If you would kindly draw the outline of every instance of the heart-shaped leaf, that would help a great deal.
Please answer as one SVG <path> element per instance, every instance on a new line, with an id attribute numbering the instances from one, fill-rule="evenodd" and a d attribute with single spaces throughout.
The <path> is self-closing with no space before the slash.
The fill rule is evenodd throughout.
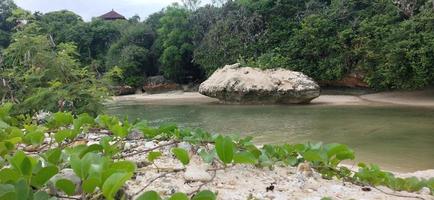
<path id="1" fill-rule="evenodd" d="M 231 138 L 226 136 L 227 137 L 224 137 L 220 135 L 220 136 L 217 137 L 215 141 L 215 146 L 217 153 L 218 156 L 223 163 L 227 164 L 232 162 L 234 154 L 234 144 Z"/>
<path id="2" fill-rule="evenodd" d="M 153 191 L 150 191 L 146 192 L 141 195 L 136 199 L 138 200 L 162 200 L 160 196 L 159 196 L 157 192 Z"/>
<path id="3" fill-rule="evenodd" d="M 61 180 L 57 180 L 55 184 L 56 188 L 60 189 L 62 191 L 66 194 L 70 196 L 74 195 L 76 186 L 75 185 L 73 182 L 67 179 L 59 179 Z"/>
<path id="4" fill-rule="evenodd" d="M 189 164 L 190 161 L 188 153 L 185 149 L 179 148 L 172 148 L 172 152 L 178 160 L 180 160 L 183 165 L 185 165 Z"/>

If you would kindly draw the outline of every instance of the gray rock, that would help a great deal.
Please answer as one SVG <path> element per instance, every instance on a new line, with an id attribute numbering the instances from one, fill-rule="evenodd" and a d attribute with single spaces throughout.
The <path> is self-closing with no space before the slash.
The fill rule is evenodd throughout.
<path id="1" fill-rule="evenodd" d="M 282 69 L 272 69 L 264 70 L 248 67 L 240 67 L 240 64 L 236 64 L 232 65 L 228 65 L 223 68 L 216 71 L 204 82 L 199 86 L 199 92 L 204 95 L 215 98 L 217 98 L 222 101 L 232 103 L 258 103 L 263 104 L 278 103 L 283 104 L 308 103 L 313 99 L 320 95 L 320 87 L 314 80 L 300 72 Z"/>
<path id="2" fill-rule="evenodd" d="M 114 93 L 116 96 L 127 95 L 134 94 L 136 90 L 136 89 L 130 86 L 125 85 L 123 86 L 112 86 L 108 88 L 111 89 Z"/>
<path id="3" fill-rule="evenodd" d="M 131 131 L 127 136 L 126 139 L 129 140 L 136 140 L 143 139 L 144 137 L 143 133 L 139 131 L 135 130 Z"/>
<path id="4" fill-rule="evenodd" d="M 190 151 L 192 147 L 191 144 L 190 144 L 187 142 L 180 142 L 178 145 L 179 148 L 182 148 L 186 150 L 186 151 Z"/>
<path id="5" fill-rule="evenodd" d="M 151 141 L 149 141 L 144 144 L 145 149 L 149 149 L 155 147 L 156 146 L 155 142 Z"/>
<path id="6" fill-rule="evenodd" d="M 78 194 L 82 192 L 80 191 L 81 185 L 81 179 L 74 173 L 72 169 L 65 168 L 67 169 L 62 169 L 60 172 L 50 179 L 49 183 L 47 184 L 49 189 L 49 193 L 53 195 L 62 195 L 62 192 L 57 190 L 58 189 L 54 186 L 56 182 L 57 181 L 61 179 L 66 179 L 72 181 L 76 186 L 76 190 L 75 188 L 76 194 Z"/>
<path id="7" fill-rule="evenodd" d="M 430 189 L 427 187 L 423 187 L 420 191 L 416 192 L 419 194 L 426 195 L 430 195 L 431 193 Z"/>

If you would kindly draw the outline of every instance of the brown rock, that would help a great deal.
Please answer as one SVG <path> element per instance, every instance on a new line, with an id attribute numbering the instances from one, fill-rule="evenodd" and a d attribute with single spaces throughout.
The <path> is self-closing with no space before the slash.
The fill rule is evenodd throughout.
<path id="1" fill-rule="evenodd" d="M 143 89 L 146 93 L 150 94 L 154 94 L 167 92 L 177 90 L 182 90 L 182 88 L 180 85 L 173 82 L 164 78 L 163 76 L 154 76 L 152 77 L 148 77 L 143 87 Z"/>

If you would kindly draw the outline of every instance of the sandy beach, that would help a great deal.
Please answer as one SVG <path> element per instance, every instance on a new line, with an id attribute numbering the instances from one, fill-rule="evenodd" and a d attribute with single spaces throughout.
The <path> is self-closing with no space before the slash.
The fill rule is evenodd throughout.
<path id="1" fill-rule="evenodd" d="M 194 149 L 189 143 L 182 143 L 177 146 L 189 150 L 191 158 L 190 164 L 184 166 L 170 154 L 170 147 L 162 149 L 163 156 L 155 161 L 154 165 L 149 165 L 140 169 L 135 179 L 127 183 L 126 193 L 134 199 L 143 190 L 154 190 L 163 196 L 169 196 L 175 191 L 181 191 L 187 193 L 194 191 L 199 187 L 216 192 L 219 200 L 243 200 L 247 199 L 288 200 L 320 200 L 325 197 L 335 200 L 344 199 L 371 200 L 375 199 L 380 200 L 433 199 L 428 188 L 425 188 L 420 191 L 414 193 L 394 191 L 384 186 L 372 187 L 364 187 L 340 180 L 335 179 L 329 180 L 323 179 L 316 171 L 311 175 L 302 174 L 296 167 L 288 167 L 277 165 L 272 169 L 264 168 L 260 168 L 250 165 L 231 165 L 224 169 L 218 170 L 209 170 L 215 168 L 203 162 L 200 157 L 192 153 Z M 128 149 L 133 152 L 143 150 L 162 144 L 152 141 L 134 141 L 128 146 L 135 147 L 134 149 Z M 434 177 L 434 170 L 426 170 L 407 174 L 393 173 L 397 176 L 402 177 L 408 177 L 429 178 Z M 147 162 L 146 157 L 140 154 L 126 159 L 137 162 Z M 270 191 L 266 189 L 273 183 L 274 189 Z M 353 170 L 357 170 L 357 167 L 351 166 L 346 166 Z M 163 141 L 159 143 L 164 144 L 168 142 Z"/>
<path id="2" fill-rule="evenodd" d="M 394 105 L 411 106 L 434 107 L 434 89 L 429 89 L 429 90 L 406 92 L 384 92 L 361 95 L 323 95 L 311 101 L 311 105 Z M 219 103 L 219 100 L 202 95 L 197 92 L 189 92 L 176 91 L 172 92 L 159 94 L 139 94 L 113 97 L 113 101 L 121 103 L 123 102 L 143 104 L 208 104 Z"/>

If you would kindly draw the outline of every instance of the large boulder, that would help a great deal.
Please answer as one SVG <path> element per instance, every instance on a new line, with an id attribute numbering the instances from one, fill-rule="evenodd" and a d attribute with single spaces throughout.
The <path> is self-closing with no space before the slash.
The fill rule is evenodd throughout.
<path id="1" fill-rule="evenodd" d="M 272 103 L 289 104 L 308 103 L 313 99 L 320 95 L 320 88 L 316 82 L 302 73 L 283 69 L 272 69 L 264 70 L 248 67 L 240 67 L 240 64 L 228 65 L 223 68 L 216 71 L 204 82 L 199 86 L 199 92 L 204 95 L 218 99 L 224 102 L 248 104 L 251 103 L 268 104 Z"/>

